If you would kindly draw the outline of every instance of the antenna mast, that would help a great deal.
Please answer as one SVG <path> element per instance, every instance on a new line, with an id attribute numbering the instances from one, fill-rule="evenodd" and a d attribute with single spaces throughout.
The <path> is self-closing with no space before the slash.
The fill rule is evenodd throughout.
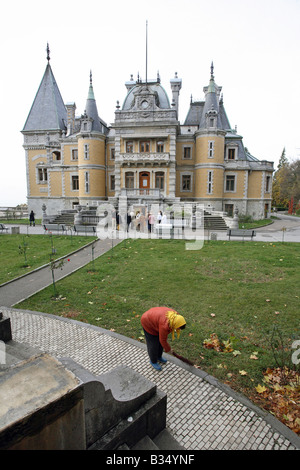
<path id="1" fill-rule="evenodd" d="M 148 53 L 148 21 L 146 21 L 146 86 L 147 84 L 147 69 Z"/>

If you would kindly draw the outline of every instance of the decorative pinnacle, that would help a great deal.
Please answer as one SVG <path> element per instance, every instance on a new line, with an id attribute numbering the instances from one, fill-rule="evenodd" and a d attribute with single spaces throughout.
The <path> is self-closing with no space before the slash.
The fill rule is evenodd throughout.
<path id="1" fill-rule="evenodd" d="M 90 85 L 92 85 L 92 72 L 90 69 Z"/>
<path id="2" fill-rule="evenodd" d="M 47 50 L 46 48 L 47 54 L 47 59 L 49 63 L 50 60 L 50 54 L 49 43 L 47 43 Z"/>
<path id="3" fill-rule="evenodd" d="M 211 66 L 211 79 L 214 79 L 214 65 L 212 61 Z"/>

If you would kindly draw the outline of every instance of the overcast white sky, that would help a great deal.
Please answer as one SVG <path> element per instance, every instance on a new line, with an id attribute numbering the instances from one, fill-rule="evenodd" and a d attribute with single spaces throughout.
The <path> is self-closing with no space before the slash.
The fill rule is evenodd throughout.
<path id="1" fill-rule="evenodd" d="M 145 51 L 146 19 L 148 23 L 148 78 L 155 78 L 159 70 L 162 85 L 171 99 L 170 80 L 176 72 L 182 80 L 179 105 L 179 118 L 182 123 L 187 115 L 191 94 L 194 100 L 203 98 L 203 87 L 209 83 L 211 61 L 214 62 L 215 82 L 222 87 L 225 108 L 232 128 L 236 125 L 239 134 L 243 136 L 244 144 L 255 157 L 274 162 L 276 168 L 284 146 L 288 158 L 292 160 L 300 157 L 300 85 L 300 0 L 165 0 L 88 0 L 67 0 L 46 2 L 41 0 L 11 1 L 7 3 L 2 13 L 0 32 L 1 56 L 1 135 L 2 149 L 0 159 L 0 206 L 11 206 L 26 202 L 26 174 L 22 130 L 47 65 L 46 46 L 48 41 L 51 53 L 51 66 L 64 102 L 75 101 L 78 115 L 83 114 L 88 91 L 90 69 L 93 74 L 93 84 L 99 115 L 108 124 L 113 123 L 117 99 L 122 104 L 126 95 L 125 81 L 138 74 L 145 79 Z"/>

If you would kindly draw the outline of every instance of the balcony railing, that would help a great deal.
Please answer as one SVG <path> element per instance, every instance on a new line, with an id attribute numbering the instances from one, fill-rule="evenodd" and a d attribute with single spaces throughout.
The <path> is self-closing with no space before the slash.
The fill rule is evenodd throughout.
<path id="1" fill-rule="evenodd" d="M 148 153 L 120 153 L 120 156 L 118 160 L 122 162 L 136 162 L 140 161 L 145 162 L 145 161 L 154 162 L 168 162 L 170 159 L 170 154 L 166 152 L 157 153 L 155 152 L 152 152 Z"/>
<path id="2" fill-rule="evenodd" d="M 134 197 L 141 197 L 139 196 L 146 197 L 151 197 L 160 198 L 162 195 L 160 190 L 159 189 L 145 188 L 122 188 L 121 191 L 121 196 Z"/>

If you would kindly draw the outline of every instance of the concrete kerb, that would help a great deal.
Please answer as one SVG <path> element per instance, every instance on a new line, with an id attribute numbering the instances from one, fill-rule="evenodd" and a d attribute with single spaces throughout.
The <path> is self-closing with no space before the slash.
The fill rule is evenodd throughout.
<path id="1" fill-rule="evenodd" d="M 300 437 L 276 418 L 276 417 L 251 402 L 248 398 L 232 389 L 227 385 L 221 382 L 217 379 L 204 371 L 193 366 L 187 364 L 175 357 L 168 354 L 168 361 L 173 363 L 177 366 L 200 378 L 215 388 L 220 390 L 224 393 L 243 405 L 252 411 L 261 418 L 275 430 L 291 442 L 291 443 L 295 448 L 300 450 Z M 91 329 L 95 331 L 112 337 L 129 344 L 143 351 L 147 351 L 147 345 L 132 338 L 127 337 L 115 332 L 103 328 L 98 326 L 84 323 L 77 320 L 67 318 L 42 312 L 37 312 L 26 310 L 22 310 L 23 313 L 39 316 L 43 316 L 49 318 L 53 318 L 60 321 L 72 324 L 85 328 Z M 19 309 L 0 307 L 1 308 L 18 312 Z"/>

